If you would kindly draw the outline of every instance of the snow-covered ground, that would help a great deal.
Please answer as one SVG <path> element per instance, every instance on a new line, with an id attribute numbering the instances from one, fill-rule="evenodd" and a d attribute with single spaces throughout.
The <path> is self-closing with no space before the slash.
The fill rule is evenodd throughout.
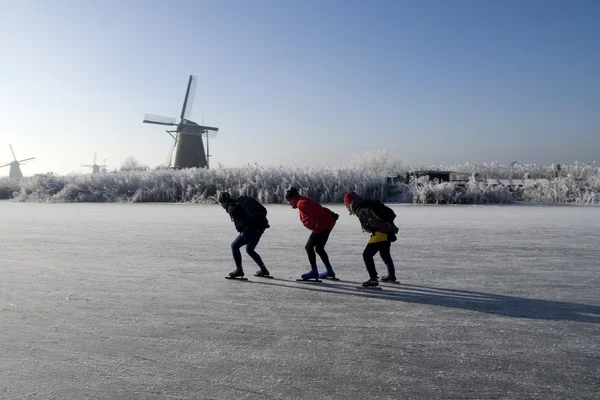
<path id="1" fill-rule="evenodd" d="M 0 399 L 11 399 L 593 399 L 600 394 L 600 207 L 591 206 L 393 206 L 401 232 L 391 251 L 403 286 L 388 285 L 378 292 L 361 292 L 354 287 L 367 278 L 361 253 L 368 237 L 340 205 L 331 207 L 341 215 L 327 248 L 341 281 L 318 284 L 299 284 L 293 280 L 308 269 L 303 246 L 310 232 L 301 226 L 296 210 L 282 205 L 268 205 L 271 226 L 257 249 L 277 280 L 264 280 L 250 276 L 256 268 L 243 252 L 249 282 L 233 282 L 222 278 L 233 268 L 229 245 L 236 235 L 231 222 L 220 206 L 180 204 L 42 204 L 1 201 L 0 206 Z M 376 260 L 381 275 L 386 272 L 380 259 Z"/>

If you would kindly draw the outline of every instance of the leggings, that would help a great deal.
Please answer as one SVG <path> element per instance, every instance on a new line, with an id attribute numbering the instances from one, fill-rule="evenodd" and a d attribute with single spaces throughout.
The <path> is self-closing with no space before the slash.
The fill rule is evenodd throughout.
<path id="1" fill-rule="evenodd" d="M 395 268 L 391 256 L 390 252 L 391 242 L 387 241 L 380 242 L 367 244 L 365 248 L 363 253 L 363 257 L 367 271 L 371 280 L 377 280 L 378 276 L 375 266 L 375 263 L 373 258 L 376 253 L 379 252 L 382 259 L 386 265 L 388 272 L 388 276 L 395 276 Z"/>
<path id="2" fill-rule="evenodd" d="M 325 266 L 328 270 L 332 268 L 327 254 L 324 248 L 328 240 L 331 230 L 328 230 L 317 233 L 312 233 L 309 238 L 305 246 L 305 249 L 307 253 L 311 268 L 317 268 L 316 259 L 316 254 L 318 254 L 322 261 Z"/>

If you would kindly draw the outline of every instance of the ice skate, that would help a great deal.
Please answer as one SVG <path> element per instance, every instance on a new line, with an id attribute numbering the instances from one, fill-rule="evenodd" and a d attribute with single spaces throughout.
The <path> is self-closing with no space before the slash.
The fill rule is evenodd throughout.
<path id="1" fill-rule="evenodd" d="M 321 282 L 323 281 L 319 280 L 319 275 L 318 270 L 315 268 L 310 271 L 304 274 L 302 274 L 300 279 L 296 279 L 296 281 L 303 282 Z"/>
<path id="2" fill-rule="evenodd" d="M 381 290 L 381 287 L 379 287 L 379 284 L 377 280 L 375 279 L 370 279 L 367 281 L 362 283 L 361 286 L 357 287 L 357 289 L 376 290 Z"/>
<path id="3" fill-rule="evenodd" d="M 396 278 L 396 277 L 392 275 L 387 275 L 389 276 L 385 276 L 380 279 L 381 282 L 388 283 L 400 284 L 399 280 L 398 282 Z"/>
<path id="4" fill-rule="evenodd" d="M 235 270 L 230 273 L 228 277 L 224 277 L 227 279 L 236 280 L 246 280 L 248 279 L 244 277 L 244 273 L 242 268 L 241 267 L 237 267 Z"/>
<path id="5" fill-rule="evenodd" d="M 319 278 L 324 279 L 336 281 L 339 281 L 338 277 L 337 279 L 334 272 L 332 269 L 327 269 L 327 270 L 319 275 Z"/>
<path id="6" fill-rule="evenodd" d="M 266 267 L 262 266 L 260 270 L 255 273 L 254 276 L 266 278 L 273 278 Z"/>

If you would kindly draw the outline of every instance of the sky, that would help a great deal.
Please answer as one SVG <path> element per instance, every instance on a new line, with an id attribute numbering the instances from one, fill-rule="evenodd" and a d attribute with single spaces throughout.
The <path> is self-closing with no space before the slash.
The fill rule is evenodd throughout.
<path id="1" fill-rule="evenodd" d="M 249 163 L 264 165 L 337 165 L 350 162 L 354 154 L 385 149 L 389 156 L 411 166 L 490 162 L 544 164 L 600 161 L 600 1 L 400 1 L 285 1 L 52 1 L 0 1 L 0 163 L 11 162 L 10 143 L 19 159 L 37 157 L 22 167 L 24 174 L 88 172 L 81 164 L 92 164 L 94 153 L 112 169 L 131 156 L 151 167 L 166 163 L 173 141 L 161 126 L 142 124 L 145 113 L 179 117 L 189 75 L 199 77 L 191 120 L 220 128 L 217 137 L 210 141 L 211 166 L 233 167 Z M 0 176 L 8 175 L 8 168 L 2 168 Z"/>

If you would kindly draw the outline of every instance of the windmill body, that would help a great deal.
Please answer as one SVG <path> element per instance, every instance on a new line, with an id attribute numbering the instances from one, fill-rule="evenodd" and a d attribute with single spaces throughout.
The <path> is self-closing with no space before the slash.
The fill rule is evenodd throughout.
<path id="1" fill-rule="evenodd" d="M 21 179 L 23 176 L 20 166 L 26 162 L 35 159 L 35 157 L 33 157 L 21 160 L 18 160 L 12 147 L 12 145 L 9 145 L 12 154 L 14 159 L 12 162 L 1 165 L 0 164 L 0 168 L 10 167 L 9 172 L 9 178 L 14 179 Z"/>
<path id="2" fill-rule="evenodd" d="M 174 138 L 174 145 L 168 163 L 168 167 L 181 168 L 208 168 L 208 157 L 210 156 L 205 150 L 203 138 L 207 138 L 215 136 L 219 128 L 200 125 L 188 119 L 187 119 L 191 111 L 195 93 L 196 81 L 196 77 L 190 75 L 179 122 L 178 124 L 175 118 L 170 117 L 166 117 L 150 114 L 146 114 L 143 122 L 147 123 L 174 127 L 174 130 L 166 130 Z"/>
<path id="3" fill-rule="evenodd" d="M 96 162 L 96 153 L 94 153 L 94 161 L 92 165 L 81 165 L 81 167 L 92 168 L 92 172 L 93 174 L 97 174 L 101 172 L 106 172 L 106 160 L 104 160 L 104 164 L 100 165 L 99 166 Z"/>

